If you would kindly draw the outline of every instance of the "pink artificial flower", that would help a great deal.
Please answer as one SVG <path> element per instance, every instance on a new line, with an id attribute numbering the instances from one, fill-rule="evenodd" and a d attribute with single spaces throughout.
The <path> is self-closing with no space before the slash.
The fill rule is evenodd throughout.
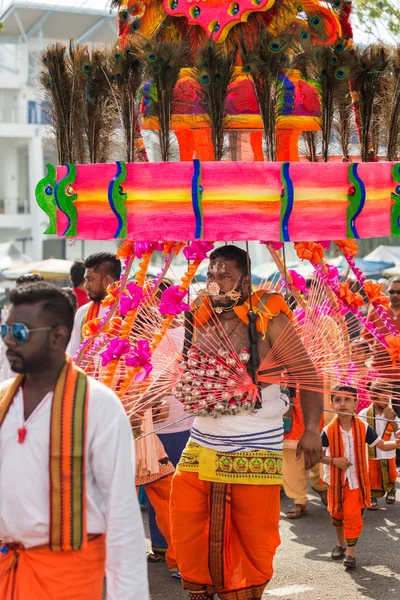
<path id="1" fill-rule="evenodd" d="M 176 315 L 190 309 L 189 305 L 183 302 L 183 298 L 187 295 L 187 290 L 180 291 L 179 286 L 172 286 L 162 292 L 159 308 L 160 314 L 167 315 Z"/>
<path id="2" fill-rule="evenodd" d="M 130 349 L 130 345 L 128 340 L 121 340 L 118 338 L 113 338 L 109 343 L 106 349 L 100 355 L 102 358 L 102 366 L 104 367 L 108 365 L 111 361 L 119 359 L 123 355 L 128 353 Z"/>
<path id="3" fill-rule="evenodd" d="M 119 305 L 121 315 L 126 315 L 129 311 L 135 310 L 143 299 L 143 289 L 134 282 L 130 282 L 126 287 L 123 294 L 121 296 Z"/>
<path id="4" fill-rule="evenodd" d="M 297 290 L 302 292 L 304 293 L 308 293 L 306 282 L 305 278 L 298 273 L 294 270 L 288 270 L 288 273 L 292 281 L 293 285 Z"/>
<path id="5" fill-rule="evenodd" d="M 163 243 L 159 242 L 141 241 L 135 242 L 135 253 L 138 258 L 141 259 L 143 255 L 151 252 L 158 251 L 156 250 L 162 251 L 164 247 Z"/>
<path id="6" fill-rule="evenodd" d="M 335 266 L 328 264 L 325 265 L 326 271 L 326 283 L 330 284 L 334 286 L 338 285 L 339 281 L 339 273 L 338 269 Z"/>
<path id="7" fill-rule="evenodd" d="M 130 367 L 141 368 L 141 370 L 135 376 L 134 380 L 138 382 L 143 382 L 149 375 L 153 368 L 151 363 L 151 359 L 150 348 L 148 340 L 139 340 L 136 344 L 132 351 L 125 359 L 125 364 Z"/>
<path id="8" fill-rule="evenodd" d="M 194 240 L 190 245 L 185 247 L 183 251 L 184 256 L 188 260 L 203 260 L 207 257 L 207 253 L 214 248 L 214 244 L 206 241 L 198 240 Z"/>
<path id="9" fill-rule="evenodd" d="M 266 244 L 267 244 L 273 247 L 274 249 L 274 250 L 278 251 L 282 249 L 284 244 L 283 242 L 278 242 L 265 241 L 259 243 Z"/>

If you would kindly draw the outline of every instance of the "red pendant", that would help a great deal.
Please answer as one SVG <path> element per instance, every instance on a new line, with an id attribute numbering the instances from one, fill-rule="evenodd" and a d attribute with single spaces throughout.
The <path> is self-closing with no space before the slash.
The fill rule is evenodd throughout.
<path id="1" fill-rule="evenodd" d="M 18 430 L 18 443 L 21 444 L 23 443 L 26 437 L 27 433 L 27 429 L 24 426 L 19 429 Z"/>

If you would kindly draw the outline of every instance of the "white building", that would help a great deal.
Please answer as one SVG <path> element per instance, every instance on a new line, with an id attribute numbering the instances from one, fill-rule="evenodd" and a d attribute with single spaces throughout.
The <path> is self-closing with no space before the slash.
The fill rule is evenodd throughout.
<path id="1" fill-rule="evenodd" d="M 51 3 L 38 0 L 13 0 L 7 3 L 0 1 L 0 21 L 5 26 L 0 32 L 0 242 L 16 241 L 24 253 L 37 260 L 51 256 L 71 259 L 82 258 L 94 251 L 115 250 L 115 242 L 81 242 L 71 245 L 52 236 L 43 236 L 42 232 L 46 229 L 46 216 L 35 203 L 35 186 L 44 174 L 44 165 L 48 163 L 57 164 L 57 156 L 49 140 L 44 116 L 41 111 L 37 83 L 41 50 L 54 41 L 68 42 L 71 37 L 78 42 L 86 43 L 107 41 L 114 42 L 117 38 L 116 17 L 105 8 L 92 8 L 85 1 L 55 0 Z M 98 6 L 106 3 L 99 0 Z"/>

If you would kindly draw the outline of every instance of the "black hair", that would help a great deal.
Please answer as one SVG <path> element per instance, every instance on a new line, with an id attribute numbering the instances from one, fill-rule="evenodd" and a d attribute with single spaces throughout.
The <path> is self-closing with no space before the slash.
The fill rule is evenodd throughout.
<path id="1" fill-rule="evenodd" d="M 14 288 L 10 293 L 10 301 L 12 305 L 16 306 L 24 304 L 33 304 L 42 303 L 42 313 L 46 315 L 54 326 L 59 325 L 65 326 L 68 330 L 69 338 L 72 332 L 74 321 L 74 312 L 71 300 L 67 294 L 61 289 L 50 283 L 38 281 Z"/>
<path id="2" fill-rule="evenodd" d="M 40 274 L 34 273 L 27 273 L 17 278 L 15 283 L 17 286 L 29 283 L 39 282 L 44 281 L 44 279 Z"/>
<path id="3" fill-rule="evenodd" d="M 75 293 L 72 288 L 68 287 L 61 287 L 61 290 L 67 295 L 69 300 L 70 300 L 74 313 L 76 312 L 77 306 L 77 298 Z"/>
<path id="4" fill-rule="evenodd" d="M 72 265 L 70 269 L 70 276 L 72 283 L 73 287 L 77 288 L 78 287 L 82 284 L 84 280 L 85 270 L 85 264 L 81 261 L 75 261 Z"/>
<path id="5" fill-rule="evenodd" d="M 251 269 L 251 265 L 250 258 L 245 250 L 233 245 L 226 245 L 217 248 L 211 253 L 209 257 L 211 261 L 218 259 L 223 259 L 237 262 L 236 263 L 236 266 L 243 276 L 250 275 L 249 270 Z"/>
<path id="6" fill-rule="evenodd" d="M 337 395 L 338 395 L 338 392 L 344 392 L 349 394 L 355 397 L 356 401 L 358 398 L 358 393 L 356 388 L 352 386 L 348 385 L 337 385 L 332 388 L 331 393 L 331 398 L 332 398 Z"/>
<path id="7" fill-rule="evenodd" d="M 85 260 L 84 265 L 86 269 L 93 268 L 96 273 L 102 268 L 104 274 L 112 276 L 114 281 L 120 280 L 121 272 L 121 262 L 117 259 L 116 255 L 108 252 L 102 252 L 100 253 L 96 253 L 91 255 Z"/>

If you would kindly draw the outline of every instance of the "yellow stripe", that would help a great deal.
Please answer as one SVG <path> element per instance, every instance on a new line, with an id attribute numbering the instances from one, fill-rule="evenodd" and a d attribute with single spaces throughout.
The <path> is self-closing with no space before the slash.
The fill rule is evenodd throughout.
<path id="1" fill-rule="evenodd" d="M 62 403 L 67 373 L 69 363 L 65 363 L 56 385 L 52 406 L 50 442 L 50 480 L 51 484 L 50 495 L 51 525 L 50 537 L 52 550 L 61 550 L 62 504 L 61 454 L 62 440 Z"/>
<path id="2" fill-rule="evenodd" d="M 85 474 L 82 472 L 84 468 L 85 436 L 85 413 L 87 405 L 87 377 L 83 372 L 78 375 L 75 394 L 73 421 L 72 456 L 72 529 L 71 541 L 73 549 L 80 549 L 82 545 L 84 532 L 83 527 L 85 516 L 84 512 L 85 506 L 83 494 L 85 493 L 83 482 Z"/>

